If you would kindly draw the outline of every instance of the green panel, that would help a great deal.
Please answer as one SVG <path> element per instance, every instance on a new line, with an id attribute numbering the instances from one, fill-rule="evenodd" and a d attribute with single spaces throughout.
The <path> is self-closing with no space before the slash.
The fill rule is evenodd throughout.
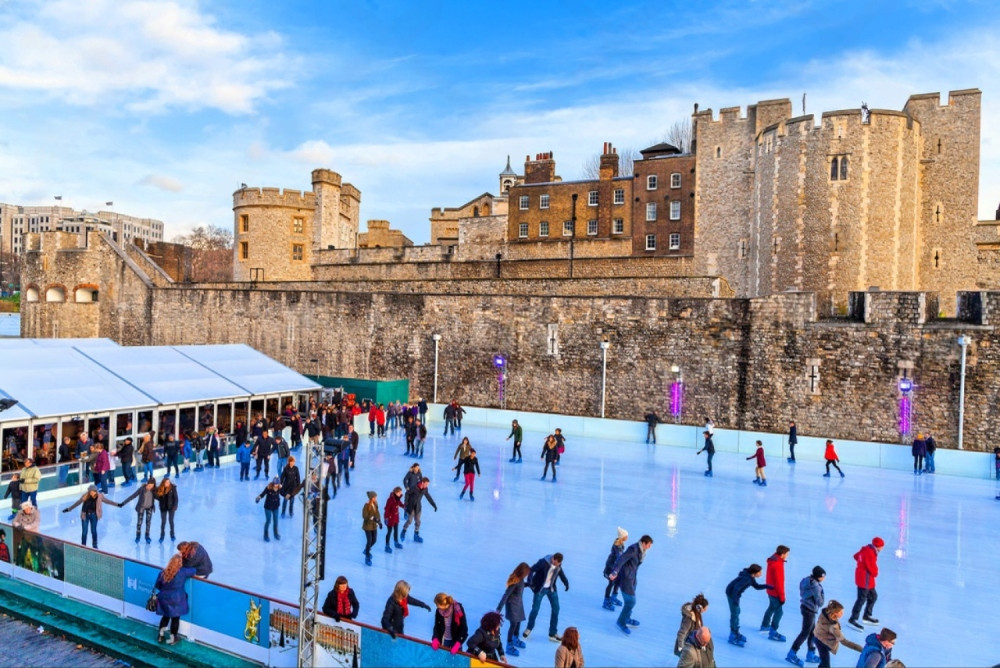
<path id="1" fill-rule="evenodd" d="M 124 600 L 124 563 L 122 559 L 91 550 L 87 550 L 67 543 L 65 547 L 64 565 L 66 582 L 70 583 L 119 600 Z"/>
<path id="2" fill-rule="evenodd" d="M 365 399 L 371 399 L 379 403 L 387 404 L 391 402 L 399 401 L 404 403 L 409 401 L 409 379 L 384 380 L 380 381 L 376 380 L 323 376 L 306 376 L 312 380 L 327 388 L 343 387 L 346 394 L 354 393 L 359 402 Z"/>

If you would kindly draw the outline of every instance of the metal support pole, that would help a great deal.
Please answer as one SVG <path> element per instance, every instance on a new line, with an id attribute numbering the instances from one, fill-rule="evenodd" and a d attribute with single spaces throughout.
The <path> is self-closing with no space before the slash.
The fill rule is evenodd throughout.
<path id="1" fill-rule="evenodd" d="M 965 388 L 967 346 L 970 342 L 968 337 L 961 335 L 958 339 L 958 343 L 961 347 L 960 387 L 958 426 L 958 432 L 957 449 L 963 450 L 964 416 Z"/>
<path id="2" fill-rule="evenodd" d="M 319 596 L 319 585 L 323 577 L 323 566 L 324 552 L 322 548 L 325 505 L 322 501 L 324 486 L 322 478 L 322 458 L 324 450 L 322 443 L 313 443 L 307 440 L 303 445 L 305 492 L 303 496 L 303 520 L 297 659 L 297 665 L 302 668 L 311 668 L 315 665 L 316 620 Z"/>
<path id="3" fill-rule="evenodd" d="M 434 373 L 433 396 L 433 403 L 437 403 L 438 399 L 438 373 L 439 351 L 439 343 L 441 339 L 441 335 L 436 333 L 431 336 L 434 342 Z"/>
<path id="4" fill-rule="evenodd" d="M 601 401 L 601 411 L 600 415 L 602 419 L 605 417 L 606 397 L 607 358 L 607 351 L 610 345 L 608 341 L 601 341 L 600 346 L 602 353 L 602 378 Z"/>

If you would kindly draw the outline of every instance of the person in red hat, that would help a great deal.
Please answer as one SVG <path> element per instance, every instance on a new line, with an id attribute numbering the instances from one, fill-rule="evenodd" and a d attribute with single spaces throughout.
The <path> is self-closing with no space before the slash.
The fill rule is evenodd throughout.
<path id="1" fill-rule="evenodd" d="M 863 621 L 872 624 L 879 624 L 878 619 L 873 617 L 873 607 L 877 600 L 876 581 L 878 574 L 878 567 L 877 562 L 878 554 L 883 548 L 885 544 L 883 539 L 879 537 L 874 537 L 870 544 L 864 546 L 853 556 L 856 562 L 855 579 L 858 593 L 848 624 L 856 629 L 863 630 L 863 626 L 859 621 L 859 616 L 864 608 Z"/>

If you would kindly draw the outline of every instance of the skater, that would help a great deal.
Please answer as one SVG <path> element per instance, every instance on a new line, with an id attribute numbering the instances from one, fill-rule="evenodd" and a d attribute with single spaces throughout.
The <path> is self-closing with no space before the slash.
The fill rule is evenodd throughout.
<path id="1" fill-rule="evenodd" d="M 359 610 L 359 603 L 353 590 L 349 586 L 347 578 L 342 575 L 336 578 L 335 584 L 327 596 L 322 607 L 322 613 L 338 622 L 346 619 L 351 621 L 357 617 Z"/>
<path id="2" fill-rule="evenodd" d="M 264 541 L 269 543 L 269 528 L 273 525 L 275 540 L 280 540 L 278 528 L 278 513 L 280 505 L 281 495 L 281 483 L 279 477 L 274 477 L 261 493 L 256 497 L 255 502 L 259 503 L 261 498 L 266 497 L 264 508 L 265 512 Z"/>
<path id="3" fill-rule="evenodd" d="M 513 451 L 512 456 L 509 462 L 522 462 L 521 447 L 523 436 L 523 430 L 517 420 L 513 420 L 512 425 L 511 432 L 505 440 L 509 440 L 513 437 Z"/>
<path id="4" fill-rule="evenodd" d="M 844 606 L 836 600 L 831 600 L 825 609 L 819 613 L 814 633 L 814 638 L 819 656 L 819 668 L 830 668 L 830 654 L 836 654 L 840 644 L 859 652 L 863 649 L 861 645 L 855 643 L 845 638 L 842 633 L 839 621 L 844 616 Z"/>
<path id="5" fill-rule="evenodd" d="M 255 476 L 254 480 L 260 479 L 261 469 L 263 467 L 265 480 L 269 477 L 270 456 L 273 448 L 273 441 L 270 437 L 270 431 L 267 429 L 263 429 L 262 433 L 256 440 L 252 454 L 256 461 Z"/>
<path id="6" fill-rule="evenodd" d="M 460 431 L 462 427 L 461 426 L 463 416 L 467 411 L 459 404 L 457 400 L 453 400 L 452 403 L 455 413 L 455 421 L 457 429 Z"/>
<path id="7" fill-rule="evenodd" d="M 143 519 L 145 519 L 145 539 L 147 544 L 151 544 L 150 527 L 152 517 L 156 503 L 155 496 L 156 480 L 152 477 L 148 477 L 142 486 L 138 487 L 133 493 L 117 505 L 121 508 L 133 499 L 137 499 L 135 509 L 137 516 L 135 543 L 140 542 Z"/>
<path id="8" fill-rule="evenodd" d="M 417 406 L 420 420 L 422 424 L 426 425 L 427 421 L 426 417 L 428 410 L 428 405 L 426 401 L 423 397 L 420 397 Z"/>
<path id="9" fill-rule="evenodd" d="M 97 524 L 102 517 L 102 505 L 116 505 L 99 492 L 96 485 L 91 484 L 86 492 L 76 502 L 61 511 L 67 513 L 78 506 L 82 505 L 80 516 L 82 528 L 81 544 L 86 547 L 87 541 L 88 526 L 90 530 L 93 549 L 98 549 Z"/>
<path id="10" fill-rule="evenodd" d="M 652 408 L 644 417 L 647 427 L 646 444 L 656 444 L 656 427 L 662 421 Z"/>
<path id="11" fill-rule="evenodd" d="M 794 640 L 786 659 L 790 663 L 802 667 L 805 662 L 798 658 L 797 653 L 802 644 L 806 641 L 808 649 L 806 661 L 812 663 L 820 663 L 820 658 L 816 653 L 816 648 L 814 632 L 817 616 L 826 601 L 822 582 L 825 578 L 825 570 L 819 566 L 815 566 L 812 570 L 812 574 L 801 581 L 799 586 L 800 594 L 800 609 L 802 616 L 802 627 L 800 633 Z"/>
<path id="12" fill-rule="evenodd" d="M 933 474 L 936 471 L 935 466 L 934 457 L 936 450 L 936 442 L 932 435 L 928 432 L 925 439 L 925 447 L 926 451 L 924 472 Z"/>
<path id="13" fill-rule="evenodd" d="M 206 428 L 206 434 L 203 440 L 207 454 L 208 463 L 208 467 L 221 468 L 221 452 L 224 446 L 219 437 L 214 426 L 208 425 Z"/>
<path id="14" fill-rule="evenodd" d="M 416 419 L 415 423 L 416 427 L 416 441 L 414 447 L 415 456 L 422 459 L 424 455 L 424 446 L 427 435 L 427 429 L 420 419 Z"/>
<path id="15" fill-rule="evenodd" d="M 375 414 L 377 430 L 377 437 L 381 438 L 386 436 L 386 416 L 384 404 L 378 404 L 375 410 Z"/>
<path id="16" fill-rule="evenodd" d="M 540 458 L 545 460 L 545 466 L 541 480 L 545 481 L 550 466 L 551 466 L 553 475 L 552 482 L 556 482 L 556 471 L 555 462 L 558 454 L 556 438 L 552 435 L 550 435 L 546 438 Z"/>
<path id="17" fill-rule="evenodd" d="M 205 548 L 195 541 L 183 541 L 177 544 L 177 549 L 183 560 L 183 566 L 195 569 L 195 576 L 207 579 L 214 570 L 213 564 Z"/>
<path id="18" fill-rule="evenodd" d="M 558 465 L 561 459 L 561 455 L 565 453 L 565 437 L 563 436 L 560 428 L 555 428 L 553 436 L 556 442 L 556 456 L 554 465 Z"/>
<path id="19" fill-rule="evenodd" d="M 339 449 L 336 456 L 336 466 L 334 482 L 334 497 L 337 490 L 340 486 L 341 475 L 343 475 L 346 486 L 350 487 L 350 474 L 352 451 L 349 442 Z M 353 431 L 348 434 L 358 437 Z"/>
<path id="20" fill-rule="evenodd" d="M 279 433 L 274 436 L 274 451 L 277 456 L 277 471 L 279 476 L 283 474 L 291 456 L 290 446 Z"/>
<path id="21" fill-rule="evenodd" d="M 763 487 L 767 486 L 764 469 L 766 466 L 766 461 L 762 441 L 758 440 L 756 442 L 756 450 L 754 454 L 746 458 L 747 460 L 756 459 L 755 466 L 755 479 L 753 482 Z"/>
<path id="22" fill-rule="evenodd" d="M 170 536 L 171 541 L 175 541 L 175 535 L 174 516 L 177 509 L 179 500 L 177 490 L 168 476 L 164 476 L 156 491 L 156 497 L 160 513 L 161 521 L 161 531 L 159 541 L 161 544 L 165 539 L 165 529 L 169 518 Z"/>
<path id="23" fill-rule="evenodd" d="M 474 501 L 474 488 L 476 475 L 481 475 L 480 467 L 476 454 L 476 450 L 472 447 L 467 457 L 460 462 L 464 473 L 465 483 L 459 497 L 461 500 L 468 488 L 470 496 L 470 501 Z"/>
<path id="24" fill-rule="evenodd" d="M 873 617 L 873 607 L 878 598 L 876 590 L 876 579 L 878 575 L 878 566 L 877 562 L 878 554 L 884 546 L 884 540 L 879 537 L 874 537 L 870 544 L 864 546 L 853 556 L 856 562 L 855 581 L 857 588 L 857 598 L 848 621 L 849 625 L 859 630 L 865 629 L 859 622 L 859 615 L 863 612 L 863 621 L 873 624 L 878 624 L 878 619 Z"/>
<path id="25" fill-rule="evenodd" d="M 15 517 L 16 513 L 22 502 L 22 494 L 20 484 L 20 473 L 15 471 L 12 476 L 4 495 L 4 498 L 11 498 L 11 512 L 7 520 L 11 520 Z"/>
<path id="26" fill-rule="evenodd" d="M 443 410 L 443 416 L 445 423 L 443 435 L 448 435 L 450 429 L 453 436 L 455 432 L 456 413 L 454 403 L 447 403 Z"/>
<path id="27" fill-rule="evenodd" d="M 555 656 L 555 668 L 583 668 L 585 664 L 579 640 L 579 633 L 577 627 L 567 627 L 564 632 L 560 646 L 557 648 Z"/>
<path id="28" fill-rule="evenodd" d="M 107 494 L 108 483 L 114 485 L 113 476 L 113 470 L 108 452 L 104 447 L 102 443 L 98 442 L 94 447 L 95 452 L 94 457 L 93 471 L 94 483 L 98 485 L 102 494 Z"/>
<path id="29" fill-rule="evenodd" d="M 252 459 L 250 445 L 246 442 L 242 442 L 238 448 L 236 454 L 236 460 L 240 465 L 239 481 L 249 481 L 249 472 Z"/>
<path id="30" fill-rule="evenodd" d="M 133 439 L 127 436 L 123 441 L 121 446 L 118 447 L 116 455 L 120 461 L 122 466 L 124 481 L 122 486 L 129 486 L 138 480 L 133 468 L 134 460 L 134 451 Z M 60 461 L 69 461 L 63 460 L 60 455 Z M 62 469 L 59 474 L 62 475 Z"/>
<path id="31" fill-rule="evenodd" d="M 484 614 L 481 620 L 480 625 L 469 640 L 467 648 L 469 653 L 477 657 L 482 662 L 488 660 L 506 664 L 506 658 L 500 633 L 503 619 L 499 613 L 492 611 Z"/>
<path id="32" fill-rule="evenodd" d="M 617 536 L 612 545 L 604 567 L 603 575 L 608 581 L 605 592 L 604 601 L 602 607 L 607 610 L 613 611 L 616 605 L 623 605 L 622 601 L 618 599 L 621 582 L 616 579 L 609 578 L 613 568 L 624 552 L 628 534 L 625 529 L 617 527 Z"/>
<path id="33" fill-rule="evenodd" d="M 165 475 L 169 475 L 171 468 L 173 468 L 175 477 L 180 475 L 179 462 L 179 455 L 181 451 L 180 445 L 173 434 L 168 434 L 163 447 L 166 464 L 166 471 Z"/>
<path id="34" fill-rule="evenodd" d="M 181 556 L 175 554 L 170 559 L 167 565 L 157 578 L 155 584 L 155 589 L 157 593 L 156 612 L 161 615 L 158 633 L 158 643 L 176 644 L 180 617 L 189 614 L 188 596 L 185 590 L 185 584 L 188 579 L 195 575 L 194 569 L 183 566 Z"/>
<path id="35" fill-rule="evenodd" d="M 639 622 L 631 617 L 636 601 L 637 572 L 644 560 L 646 553 L 653 543 L 653 539 L 648 535 L 643 535 L 638 542 L 634 543 L 628 547 L 612 569 L 609 579 L 615 580 L 621 577 L 621 590 L 624 603 L 617 621 L 618 628 L 626 635 L 630 635 L 631 631 L 629 627 L 639 627 Z"/>
<path id="36" fill-rule="evenodd" d="M 706 626 L 702 626 L 689 634 L 685 640 L 682 650 L 679 656 L 678 668 L 715 668 L 714 647 L 710 629 Z"/>
<path id="37" fill-rule="evenodd" d="M 709 432 L 710 435 L 714 436 L 714 429 L 715 425 L 710 417 L 705 417 L 705 423 L 704 430 Z"/>
<path id="38" fill-rule="evenodd" d="M 206 444 L 204 440 L 197 431 L 190 431 L 186 433 L 186 441 L 193 453 L 193 457 L 195 465 L 194 472 L 200 472 L 204 471 L 204 464 L 206 448 Z"/>
<path id="39" fill-rule="evenodd" d="M 1000 447 L 994 447 L 995 465 L 995 480 L 1000 481 Z"/>
<path id="40" fill-rule="evenodd" d="M 530 567 L 526 562 L 521 562 L 510 575 L 507 579 L 505 591 L 495 610 L 499 613 L 502 609 L 509 626 L 507 636 L 507 644 L 506 653 L 512 656 L 519 656 L 519 648 L 525 648 L 525 643 L 519 639 L 520 625 L 526 619 L 523 602 L 523 591 L 527 584 L 526 579 L 530 572 Z"/>
<path id="41" fill-rule="evenodd" d="M 713 477 L 712 461 L 715 453 L 715 448 L 712 435 L 707 431 L 703 431 L 704 445 L 702 449 L 697 451 L 695 455 L 699 455 L 702 452 L 707 452 L 707 469 L 703 475 L 707 477 Z"/>
<path id="42" fill-rule="evenodd" d="M 457 460 L 457 464 L 451 469 L 456 472 L 453 481 L 454 482 L 458 480 L 461 474 L 462 462 L 468 457 L 472 447 L 468 437 L 463 437 L 463 438 L 457 447 L 453 455 L 453 460 Z"/>
<path id="43" fill-rule="evenodd" d="M 353 422 L 349 422 L 347 426 L 346 438 L 350 446 L 349 451 L 349 468 L 354 469 L 355 465 L 356 453 L 359 446 L 359 437 L 354 428 Z"/>
<path id="44" fill-rule="evenodd" d="M 568 578 L 562 570 L 563 556 L 560 552 L 540 558 L 531 569 L 529 574 L 528 585 L 534 594 L 531 610 L 529 614 L 527 626 L 522 637 L 527 639 L 533 630 L 543 597 L 548 598 L 551 610 L 549 625 L 549 639 L 554 642 L 559 642 L 563 639 L 558 635 L 558 627 L 559 603 L 556 579 L 561 579 L 567 592 L 569 588 Z"/>
<path id="45" fill-rule="evenodd" d="M 679 629 L 675 639 L 674 650 L 674 654 L 679 657 L 681 655 L 685 641 L 692 632 L 697 630 L 703 626 L 703 616 L 708 607 L 708 601 L 700 592 L 693 600 L 682 605 L 681 612 L 681 621 Z"/>
<path id="46" fill-rule="evenodd" d="M 41 471 L 35 464 L 34 460 L 30 457 L 25 459 L 25 463 L 23 468 L 20 472 L 20 489 L 23 500 L 30 501 L 32 505 L 37 508 L 37 492 L 41 479 Z"/>
<path id="47" fill-rule="evenodd" d="M 412 418 L 407 416 L 404 426 L 406 445 L 405 455 L 409 456 L 415 453 L 415 443 L 417 435 L 417 431 L 416 424 Z"/>
<path id="48" fill-rule="evenodd" d="M 413 491 L 406 496 L 406 509 L 408 516 L 405 522 L 400 538 L 401 541 L 405 540 L 406 531 L 410 524 L 415 522 L 414 535 L 413 540 L 417 543 L 424 542 L 420 535 L 421 518 L 422 510 L 422 500 L 425 496 L 436 512 L 438 509 L 436 504 L 428 491 L 430 479 L 424 476 Z"/>
<path id="49" fill-rule="evenodd" d="M 393 639 L 404 632 L 404 618 L 409 615 L 410 606 L 431 610 L 429 605 L 409 595 L 410 586 L 405 580 L 400 580 L 396 584 L 392 593 L 387 600 L 381 620 L 381 627 L 388 632 Z"/>
<path id="50" fill-rule="evenodd" d="M 382 529 L 382 521 L 378 506 L 377 494 L 374 490 L 366 492 L 368 500 L 363 507 L 362 512 L 363 523 L 362 527 L 366 536 L 366 543 L 363 551 L 365 556 L 365 564 L 371 567 L 372 561 L 371 548 L 375 543 L 377 539 L 377 530 Z"/>
<path id="51" fill-rule="evenodd" d="M 868 635 L 857 664 L 857 668 L 885 668 L 892 659 L 891 654 L 897 637 L 895 632 L 887 628 L 883 628 L 878 634 L 874 633 Z"/>
<path id="52" fill-rule="evenodd" d="M 415 462 L 411 466 L 407 473 L 403 479 L 403 488 L 406 494 L 406 498 L 405 501 L 408 506 L 409 497 L 416 489 L 423 477 L 420 467 L 420 464 Z M 403 513 L 408 516 L 408 510 Z"/>
<path id="53" fill-rule="evenodd" d="M 914 461 L 914 475 L 920 475 L 923 473 L 924 463 L 924 458 L 926 454 L 926 443 L 923 437 L 922 433 L 918 433 L 911 445 L 911 451 Z"/>
<path id="54" fill-rule="evenodd" d="M 770 590 L 770 586 L 757 583 L 756 579 L 764 572 L 759 564 L 754 563 L 743 569 L 737 577 L 728 584 L 725 590 L 730 611 L 730 634 L 728 642 L 739 647 L 744 647 L 748 639 L 739 632 L 740 622 L 740 598 L 747 588 L 752 587 L 757 590 Z"/>
<path id="55" fill-rule="evenodd" d="M 462 645 L 469 636 L 467 620 L 463 606 L 449 595 L 442 592 L 435 596 L 434 601 L 436 608 L 431 644 L 434 651 L 442 647 L 451 650 L 451 654 L 457 654 L 461 649 Z"/>
<path id="56" fill-rule="evenodd" d="M 794 453 L 794 449 L 797 444 L 797 429 L 794 421 L 790 421 L 789 426 L 788 440 L 789 452 L 788 463 L 795 463 L 796 461 Z"/>
<path id="57" fill-rule="evenodd" d="M 153 436 L 154 432 L 150 432 L 143 435 L 139 450 L 140 454 L 140 460 L 143 466 L 144 474 L 144 483 L 153 477 L 155 454 L 153 443 Z"/>
<path id="58" fill-rule="evenodd" d="M 16 530 L 32 532 L 37 533 L 40 526 L 40 514 L 30 500 L 25 500 L 19 505 L 20 509 L 11 522 L 12 526 Z M 15 531 L 15 547 L 20 541 L 18 535 Z"/>
<path id="59" fill-rule="evenodd" d="M 289 517 L 294 517 L 295 496 L 302 485 L 301 476 L 295 460 L 294 456 L 289 455 L 287 462 L 282 470 L 280 475 L 282 500 L 280 517 L 284 517 L 287 509 Z"/>
<path id="60" fill-rule="evenodd" d="M 839 461 L 840 461 L 835 449 L 833 441 L 828 439 L 826 442 L 825 454 L 824 455 L 826 470 L 824 477 L 830 477 L 830 467 L 832 466 L 836 468 L 841 477 L 845 477 L 845 475 L 838 465 Z"/>
<path id="61" fill-rule="evenodd" d="M 396 486 L 388 497 L 384 509 L 383 517 L 386 529 L 385 544 L 385 553 L 392 553 L 392 549 L 389 544 L 390 540 L 391 535 L 396 549 L 402 549 L 403 545 L 399 541 L 399 533 L 398 529 L 399 521 L 399 512 L 404 506 L 402 499 L 403 496 L 402 487 Z"/>
<path id="62" fill-rule="evenodd" d="M 769 605 L 762 619 L 760 630 L 769 634 L 768 639 L 779 642 L 786 642 L 786 637 L 777 632 L 783 613 L 783 607 L 785 600 L 785 587 L 784 566 L 790 550 L 787 546 L 778 545 L 774 554 L 767 559 L 766 583 L 768 587 L 768 597 Z"/>

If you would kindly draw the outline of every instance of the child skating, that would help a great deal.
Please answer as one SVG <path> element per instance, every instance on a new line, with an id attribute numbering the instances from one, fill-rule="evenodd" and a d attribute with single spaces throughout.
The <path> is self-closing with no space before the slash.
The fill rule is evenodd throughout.
<path id="1" fill-rule="evenodd" d="M 459 463 L 462 468 L 464 474 L 465 484 L 460 494 L 460 500 L 464 497 L 465 491 L 469 490 L 470 501 L 474 501 L 474 493 L 475 477 L 481 474 L 479 463 L 476 455 L 476 451 L 473 447 L 470 451 L 468 456 Z"/>
<path id="2" fill-rule="evenodd" d="M 609 579 L 609 576 L 615 564 L 623 554 L 628 537 L 628 532 L 624 529 L 618 526 L 617 531 L 617 536 L 610 549 L 609 557 L 608 555 L 603 573 L 608 582 L 605 592 L 604 601 L 602 607 L 607 610 L 614 611 L 616 605 L 620 606 L 624 604 L 618 597 L 620 585 L 619 581 Z"/>
<path id="3" fill-rule="evenodd" d="M 825 459 L 826 471 L 823 477 L 830 477 L 830 469 L 831 465 L 836 468 L 841 477 L 845 477 L 845 475 L 838 465 L 839 459 L 835 450 L 833 441 L 828 439 L 826 442 L 826 447 L 824 457 Z"/>
<path id="4" fill-rule="evenodd" d="M 756 446 L 757 448 L 754 454 L 746 458 L 747 460 L 756 459 L 755 468 L 755 472 L 756 476 L 753 482 L 761 486 L 767 486 L 765 473 L 766 461 L 762 441 L 756 440 Z"/>
<path id="5" fill-rule="evenodd" d="M 760 585 L 756 580 L 762 573 L 762 567 L 755 563 L 740 571 L 742 572 L 726 586 L 726 593 L 730 611 L 730 634 L 728 642 L 739 647 L 744 647 L 748 639 L 739 632 L 740 622 L 740 599 L 745 590 L 750 587 L 759 590 L 771 589 L 768 585 Z"/>

